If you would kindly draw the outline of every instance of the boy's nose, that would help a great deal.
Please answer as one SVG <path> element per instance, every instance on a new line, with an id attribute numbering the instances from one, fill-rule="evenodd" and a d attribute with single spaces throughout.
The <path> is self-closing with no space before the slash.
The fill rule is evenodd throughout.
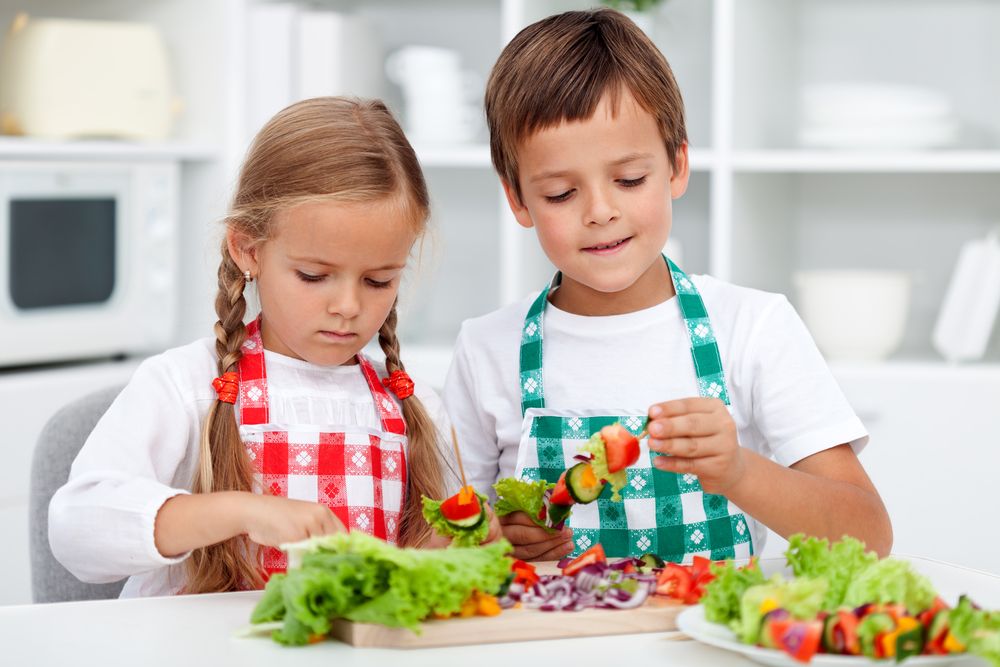
<path id="1" fill-rule="evenodd" d="M 605 225 L 619 218 L 621 213 L 616 206 L 613 199 L 610 194 L 602 191 L 596 191 L 591 194 L 586 215 L 586 224 L 592 224 Z"/>

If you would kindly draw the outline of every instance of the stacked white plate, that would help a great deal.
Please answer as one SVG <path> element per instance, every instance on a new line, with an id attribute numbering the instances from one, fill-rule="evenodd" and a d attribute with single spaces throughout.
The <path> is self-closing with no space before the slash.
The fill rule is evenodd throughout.
<path id="1" fill-rule="evenodd" d="M 856 149 L 921 149 L 954 145 L 958 139 L 959 123 L 947 94 L 932 89 L 900 84 L 859 82 L 814 84 L 805 86 L 801 94 L 799 141 L 805 147 Z"/>

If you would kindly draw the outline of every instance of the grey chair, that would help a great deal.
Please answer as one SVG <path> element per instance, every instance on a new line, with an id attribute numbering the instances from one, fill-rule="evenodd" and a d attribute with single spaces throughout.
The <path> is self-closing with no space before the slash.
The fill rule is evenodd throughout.
<path id="1" fill-rule="evenodd" d="M 79 581 L 54 558 L 48 541 L 48 507 L 52 494 L 67 481 L 71 464 L 97 422 L 120 392 L 123 386 L 116 386 L 94 392 L 65 406 L 52 416 L 41 431 L 32 459 L 29 498 L 29 538 L 33 599 L 35 603 L 117 598 L 124 584 L 124 580 L 108 584 L 89 584 Z"/>

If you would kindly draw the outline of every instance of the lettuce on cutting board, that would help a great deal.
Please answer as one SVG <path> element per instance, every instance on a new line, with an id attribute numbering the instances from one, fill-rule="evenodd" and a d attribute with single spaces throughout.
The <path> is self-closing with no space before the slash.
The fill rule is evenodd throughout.
<path id="1" fill-rule="evenodd" d="M 301 566 L 271 577 L 251 617 L 252 624 L 281 621 L 283 625 L 271 635 L 274 640 L 285 645 L 304 645 L 313 637 L 329 633 L 332 619 L 341 618 L 352 621 L 408 628 L 419 634 L 419 623 L 433 614 L 449 615 L 458 611 L 474 591 L 492 595 L 497 593 L 508 577 L 512 561 L 506 556 L 512 547 L 504 540 L 483 547 L 436 549 L 397 548 L 367 534 L 354 532 L 330 535 L 284 546 L 287 550 L 303 552 Z"/>

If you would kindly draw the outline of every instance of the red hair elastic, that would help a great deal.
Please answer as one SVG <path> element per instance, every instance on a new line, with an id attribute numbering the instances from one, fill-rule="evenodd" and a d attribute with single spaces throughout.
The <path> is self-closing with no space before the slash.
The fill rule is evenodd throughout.
<path id="1" fill-rule="evenodd" d="M 217 392 L 219 401 L 234 404 L 238 395 L 238 377 L 236 372 L 226 372 L 220 377 L 215 378 L 212 382 L 212 386 Z"/>
<path id="2" fill-rule="evenodd" d="M 382 383 L 388 388 L 401 400 L 405 399 L 413 395 L 414 391 L 414 383 L 408 374 L 404 371 L 400 370 L 396 370 L 391 373 L 388 378 L 383 379 Z"/>

